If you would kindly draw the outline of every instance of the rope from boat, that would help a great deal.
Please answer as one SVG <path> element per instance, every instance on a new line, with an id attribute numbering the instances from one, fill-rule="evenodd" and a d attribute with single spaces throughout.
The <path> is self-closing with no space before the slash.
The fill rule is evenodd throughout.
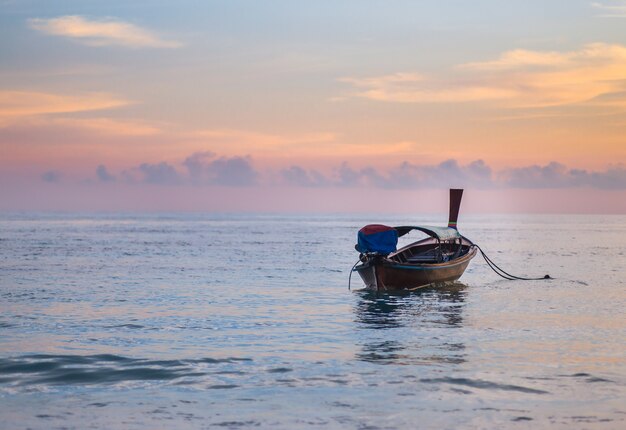
<path id="1" fill-rule="evenodd" d="M 505 271 L 495 264 L 485 253 L 478 245 L 474 244 L 474 245 L 478 249 L 490 268 L 497 274 L 503 278 L 509 280 L 535 280 L 554 279 L 548 274 L 544 275 L 546 276 L 535 278 L 529 278 L 516 276 L 509 273 Z"/>
<path id="2" fill-rule="evenodd" d="M 361 262 L 360 258 L 358 258 L 360 259 L 355 263 L 350 271 L 349 277 L 349 281 L 348 286 L 349 291 L 351 291 L 351 277 L 354 270 L 357 265 Z"/>

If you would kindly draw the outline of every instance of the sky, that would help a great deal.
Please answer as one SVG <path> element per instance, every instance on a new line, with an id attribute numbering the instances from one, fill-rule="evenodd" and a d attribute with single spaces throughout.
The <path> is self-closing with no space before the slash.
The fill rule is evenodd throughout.
<path id="1" fill-rule="evenodd" d="M 463 208 L 470 212 L 556 213 L 626 213 L 626 0 L 350 0 L 332 1 L 256 0 L 190 1 L 96 0 L 41 1 L 0 0 L 0 211 L 194 211 L 217 212 L 444 212 L 449 186 L 467 189 Z"/>

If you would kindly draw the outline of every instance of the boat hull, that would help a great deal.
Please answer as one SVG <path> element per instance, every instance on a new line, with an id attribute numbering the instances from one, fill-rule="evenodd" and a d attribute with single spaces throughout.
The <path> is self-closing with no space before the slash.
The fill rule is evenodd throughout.
<path id="1" fill-rule="evenodd" d="M 365 284 L 367 289 L 378 291 L 388 291 L 411 290 L 425 287 L 430 285 L 454 281 L 461 277 L 472 259 L 476 254 L 476 250 L 473 246 L 465 255 L 447 262 L 428 264 L 417 264 L 401 263 L 382 257 L 372 259 L 365 262 L 355 268 Z"/>

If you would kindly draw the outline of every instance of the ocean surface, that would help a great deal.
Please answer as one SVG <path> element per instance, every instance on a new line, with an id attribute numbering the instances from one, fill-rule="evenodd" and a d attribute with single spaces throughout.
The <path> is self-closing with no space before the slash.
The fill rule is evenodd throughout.
<path id="1" fill-rule="evenodd" d="M 176 215 L 0 214 L 0 429 L 197 429 L 232 428 L 446 429 L 545 428 L 572 429 L 626 429 L 626 216 L 461 216 L 460 229 L 505 270 L 520 276 L 553 276 L 548 281 L 507 281 L 496 276 L 478 255 L 458 283 L 404 295 L 378 295 L 358 290 L 364 286 L 356 273 L 348 290 L 349 273 L 358 256 L 353 248 L 358 228 L 367 223 L 406 224 L 436 224 L 446 216 L 382 216 Z"/>

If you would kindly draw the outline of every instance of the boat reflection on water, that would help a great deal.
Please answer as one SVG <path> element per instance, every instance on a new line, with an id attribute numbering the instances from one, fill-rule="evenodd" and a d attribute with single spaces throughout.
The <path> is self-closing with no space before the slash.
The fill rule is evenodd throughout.
<path id="1" fill-rule="evenodd" d="M 459 338 L 450 328 L 462 328 L 464 322 L 462 312 L 465 305 L 466 285 L 459 282 L 455 282 L 410 293 L 396 294 L 383 294 L 362 290 L 357 292 L 360 296 L 354 308 L 361 346 L 361 351 L 356 354 L 357 360 L 387 364 L 416 364 L 461 363 L 465 361 L 464 344 L 454 340 Z"/>

